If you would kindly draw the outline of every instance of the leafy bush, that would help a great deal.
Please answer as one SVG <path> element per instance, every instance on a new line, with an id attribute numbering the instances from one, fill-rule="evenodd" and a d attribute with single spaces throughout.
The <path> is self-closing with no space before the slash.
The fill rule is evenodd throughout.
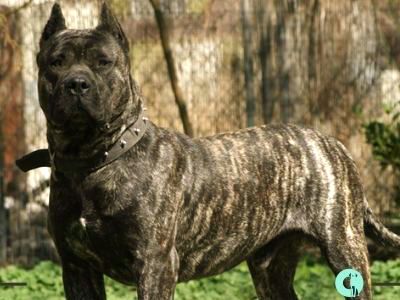
<path id="1" fill-rule="evenodd" d="M 400 101 L 394 105 L 386 108 L 386 112 L 390 118 L 388 122 L 372 121 L 364 125 L 367 141 L 372 147 L 372 151 L 374 158 L 378 160 L 384 169 L 388 166 L 392 166 L 396 176 L 400 177 Z M 398 186 L 396 193 L 396 201 L 400 206 L 400 186 Z"/>
<path id="2" fill-rule="evenodd" d="M 50 262 L 43 262 L 29 270 L 13 266 L 0 269 L 0 281 L 26 282 L 28 286 L 20 287 L 0 287 L 0 300 L 63 300 L 63 289 L 61 279 L 61 270 L 58 266 Z M 257 299 L 246 265 L 242 264 L 229 272 L 210 278 L 179 284 L 176 293 L 176 300 L 242 300 Z M 300 299 L 307 300 L 307 299 L 336 300 L 343 299 L 334 289 L 334 276 L 325 264 L 311 257 L 307 257 L 300 262 L 296 273 L 295 282 L 295 287 Z M 400 282 L 400 260 L 384 262 L 375 262 L 372 266 L 372 282 Z M 134 299 L 135 291 L 134 287 L 128 287 L 106 278 L 107 299 L 114 300 L 121 300 Z M 400 299 L 400 287 L 374 287 L 374 299 L 379 300 Z"/>
<path id="3" fill-rule="evenodd" d="M 393 114 L 390 122 L 386 123 L 378 121 L 372 121 L 365 125 L 365 129 L 366 133 L 367 141 L 372 147 L 372 151 L 375 158 L 380 162 L 383 167 L 392 166 L 396 171 L 400 171 L 400 112 L 398 112 Z"/>

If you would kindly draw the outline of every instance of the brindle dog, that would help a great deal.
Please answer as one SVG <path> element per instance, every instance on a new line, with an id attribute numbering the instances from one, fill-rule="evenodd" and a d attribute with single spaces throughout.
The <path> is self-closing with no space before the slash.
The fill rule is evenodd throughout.
<path id="1" fill-rule="evenodd" d="M 99 26 L 90 30 L 67 30 L 59 4 L 55 4 L 42 36 L 38 55 L 40 104 L 47 119 L 47 134 L 52 171 L 49 211 L 49 230 L 61 258 L 66 299 L 102 300 L 106 298 L 103 280 L 103 273 L 123 283 L 137 285 L 139 299 L 164 300 L 173 298 L 176 283 L 221 273 L 247 260 L 259 299 L 297 299 L 292 283 L 299 254 L 298 250 L 303 241 L 312 240 L 320 247 L 334 273 L 350 267 L 360 271 L 366 284 L 358 299 L 371 299 L 371 286 L 365 233 L 399 249 L 400 239 L 375 220 L 368 206 L 357 169 L 347 150 L 336 140 L 312 130 L 290 125 L 270 125 L 197 139 L 161 128 L 147 120 L 143 136 L 133 146 L 106 164 L 92 168 L 78 167 L 73 161 L 89 161 L 100 154 L 107 156 L 108 150 L 120 142 L 127 129 L 138 122 L 143 109 L 143 101 L 130 75 L 129 44 L 118 22 L 105 3 L 102 8 Z"/>

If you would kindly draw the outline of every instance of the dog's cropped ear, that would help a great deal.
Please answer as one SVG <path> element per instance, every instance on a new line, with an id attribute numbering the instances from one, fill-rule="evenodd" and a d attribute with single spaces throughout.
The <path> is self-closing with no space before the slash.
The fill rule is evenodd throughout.
<path id="1" fill-rule="evenodd" d="M 66 29 L 65 21 L 60 5 L 57 3 L 55 3 L 52 8 L 51 14 L 49 19 L 46 24 L 41 37 L 40 44 L 41 49 L 42 47 L 47 40 L 56 33 L 64 29 Z"/>
<path id="2" fill-rule="evenodd" d="M 105 0 L 102 5 L 100 16 L 99 25 L 98 23 L 97 29 L 101 31 L 105 31 L 111 33 L 118 41 L 121 45 L 125 51 L 129 51 L 129 43 L 123 31 L 121 26 L 116 18 L 112 12 Z"/>

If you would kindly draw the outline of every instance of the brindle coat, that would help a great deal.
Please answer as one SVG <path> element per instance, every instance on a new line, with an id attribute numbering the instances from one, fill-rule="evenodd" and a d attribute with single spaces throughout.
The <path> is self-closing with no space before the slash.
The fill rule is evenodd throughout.
<path id="1" fill-rule="evenodd" d="M 400 238 L 390 232 L 374 219 L 366 201 L 355 164 L 342 144 L 313 130 L 290 125 L 270 125 L 195 139 L 158 127 L 150 122 L 142 140 L 116 161 L 94 172 L 62 172 L 52 165 L 49 228 L 61 258 L 66 299 L 105 300 L 103 273 L 125 284 L 137 284 L 139 299 L 163 300 L 172 299 L 176 283 L 221 273 L 247 260 L 259 299 L 296 299 L 293 282 L 300 246 L 304 240 L 312 240 L 320 247 L 335 274 L 350 266 L 362 272 L 366 285 L 359 299 L 371 299 L 369 265 L 364 230 L 370 231 L 371 235 L 396 247 L 400 246 Z M 49 149 L 52 156 L 71 158 L 90 157 L 115 143 L 125 129 L 137 119 L 142 106 L 142 99 L 130 75 L 128 41 L 107 5 L 103 4 L 99 27 L 91 30 L 67 30 L 60 7 L 55 4 L 42 36 L 38 57 L 40 102 L 47 119 Z"/>

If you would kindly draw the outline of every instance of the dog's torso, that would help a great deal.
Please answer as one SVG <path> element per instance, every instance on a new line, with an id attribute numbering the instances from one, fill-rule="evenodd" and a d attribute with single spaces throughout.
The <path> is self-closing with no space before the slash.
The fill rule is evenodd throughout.
<path id="1" fill-rule="evenodd" d="M 89 175 L 66 177 L 53 176 L 52 191 L 58 197 L 52 197 L 50 220 L 67 252 L 80 260 L 88 261 L 93 267 L 125 283 L 135 283 L 135 267 L 145 260 L 148 249 L 153 247 L 172 247 L 177 258 L 178 280 L 183 281 L 223 272 L 239 263 L 272 240 L 293 232 L 301 232 L 313 236 L 325 232 L 329 234 L 330 228 L 338 225 L 334 213 L 339 200 L 346 193 L 358 193 L 358 185 L 352 190 L 348 182 L 350 176 L 356 178 L 355 166 L 341 144 L 332 138 L 324 137 L 313 130 L 281 125 L 252 128 L 205 138 L 195 139 L 159 128 L 151 124 L 143 140 L 130 151 L 113 163 Z M 353 207 L 349 215 L 358 210 Z M 65 202 L 70 204 L 66 209 Z"/>

